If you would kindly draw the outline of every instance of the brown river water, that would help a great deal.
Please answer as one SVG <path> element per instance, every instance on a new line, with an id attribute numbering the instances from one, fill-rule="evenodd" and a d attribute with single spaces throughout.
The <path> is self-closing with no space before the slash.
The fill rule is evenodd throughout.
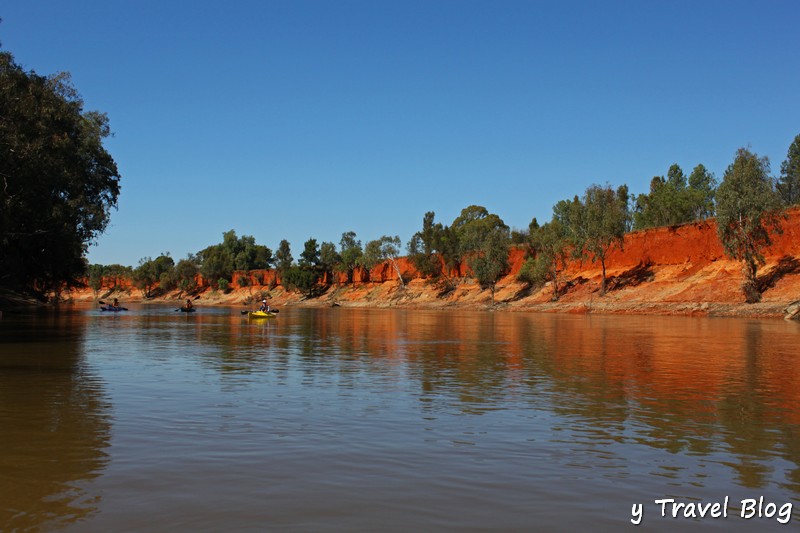
<path id="1" fill-rule="evenodd" d="M 251 321 L 234 308 L 202 308 L 190 315 L 163 306 L 132 305 L 129 311 L 111 315 L 89 307 L 62 308 L 58 314 L 7 315 L 0 320 L 0 531 L 614 531 L 639 528 L 648 531 L 797 531 L 800 510 L 800 323 L 766 320 L 394 310 L 284 308 L 275 319 Z"/>

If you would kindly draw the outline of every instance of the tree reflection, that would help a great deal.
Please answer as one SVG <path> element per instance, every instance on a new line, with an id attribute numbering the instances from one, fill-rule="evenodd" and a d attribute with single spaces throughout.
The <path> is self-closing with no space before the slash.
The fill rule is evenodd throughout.
<path id="1" fill-rule="evenodd" d="M 7 320 L 0 322 L 0 467 L 0 531 L 51 530 L 85 518 L 95 512 L 98 502 L 83 488 L 86 482 L 100 475 L 107 462 L 106 450 L 110 439 L 109 405 L 101 383 L 85 362 L 83 333 L 85 325 L 78 316 L 65 316 L 60 318 Z"/>

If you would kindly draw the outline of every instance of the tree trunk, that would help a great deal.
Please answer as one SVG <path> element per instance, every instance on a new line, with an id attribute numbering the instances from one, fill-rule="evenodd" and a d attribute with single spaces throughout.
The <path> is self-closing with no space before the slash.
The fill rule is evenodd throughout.
<path id="1" fill-rule="evenodd" d="M 742 286 L 746 301 L 746 303 L 752 304 L 761 301 L 761 294 L 758 287 L 757 274 L 758 264 L 754 261 L 746 261 L 744 264 L 744 268 L 745 280 Z"/>
<path id="2" fill-rule="evenodd" d="M 406 286 L 405 285 L 399 267 L 395 261 L 394 258 L 390 258 L 390 260 L 396 271 L 402 287 Z"/>

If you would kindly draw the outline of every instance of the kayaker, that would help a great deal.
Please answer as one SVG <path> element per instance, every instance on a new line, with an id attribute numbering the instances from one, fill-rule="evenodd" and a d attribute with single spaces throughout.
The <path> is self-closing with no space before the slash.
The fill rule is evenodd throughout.
<path id="1" fill-rule="evenodd" d="M 271 306 L 267 305 L 267 301 L 265 298 L 263 301 L 262 299 L 262 304 L 259 309 L 259 311 L 265 312 L 269 312 L 270 307 Z"/>
<path id="2" fill-rule="evenodd" d="M 186 300 L 185 309 L 191 309 L 193 308 L 193 304 L 190 298 Z"/>
<path id="3" fill-rule="evenodd" d="M 114 298 L 112 305 L 113 308 L 118 308 L 119 306 L 118 298 Z"/>

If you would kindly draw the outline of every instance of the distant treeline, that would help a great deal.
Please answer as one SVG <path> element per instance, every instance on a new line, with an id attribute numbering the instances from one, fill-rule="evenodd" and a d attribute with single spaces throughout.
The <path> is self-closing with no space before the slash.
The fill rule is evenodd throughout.
<path id="1" fill-rule="evenodd" d="M 664 175 L 652 178 L 649 192 L 631 196 L 627 186 L 591 185 L 579 196 L 557 202 L 550 220 L 541 225 L 534 217 L 527 229 L 511 230 L 499 216 L 478 205 L 466 206 L 449 225 L 436 222 L 433 210 L 424 214 L 421 228 L 406 244 L 407 257 L 423 276 L 438 283 L 461 264 L 466 264 L 481 285 L 493 291 L 498 280 L 508 272 L 508 249 L 513 245 L 526 248 L 527 258 L 518 278 L 535 286 L 551 282 L 554 300 L 560 295 L 561 275 L 571 259 L 584 258 L 599 262 L 602 269 L 601 295 L 606 292 L 605 260 L 612 247 L 621 246 L 628 231 L 687 223 L 717 216 L 718 234 L 727 254 L 743 263 L 745 278 L 743 289 L 749 302 L 760 300 L 756 282 L 757 269 L 764 261 L 761 251 L 770 243 L 770 233 L 780 231 L 781 208 L 800 203 L 800 134 L 791 145 L 778 178 L 771 177 L 769 161 L 744 148 L 739 149 L 720 183 L 701 163 L 687 176 L 676 163 Z M 223 241 L 175 263 L 167 252 L 154 259 L 146 257 L 129 273 L 132 280 L 148 297 L 156 286 L 162 291 L 177 289 L 192 291 L 198 273 L 208 280 L 215 289 L 228 290 L 234 271 L 276 269 L 284 286 L 311 295 L 322 288 L 319 282 L 334 273 L 344 274 L 349 283 L 357 266 L 368 270 L 380 263 L 389 261 L 397 271 L 401 284 L 405 282 L 395 260 L 402 253 L 399 236 L 385 236 L 362 245 L 353 231 L 344 232 L 338 245 L 309 238 L 295 261 L 288 240 L 281 240 L 276 251 L 256 243 L 252 236 L 237 237 L 234 229 L 223 234 Z M 123 267 L 90 266 L 90 283 L 95 284 Z"/>

